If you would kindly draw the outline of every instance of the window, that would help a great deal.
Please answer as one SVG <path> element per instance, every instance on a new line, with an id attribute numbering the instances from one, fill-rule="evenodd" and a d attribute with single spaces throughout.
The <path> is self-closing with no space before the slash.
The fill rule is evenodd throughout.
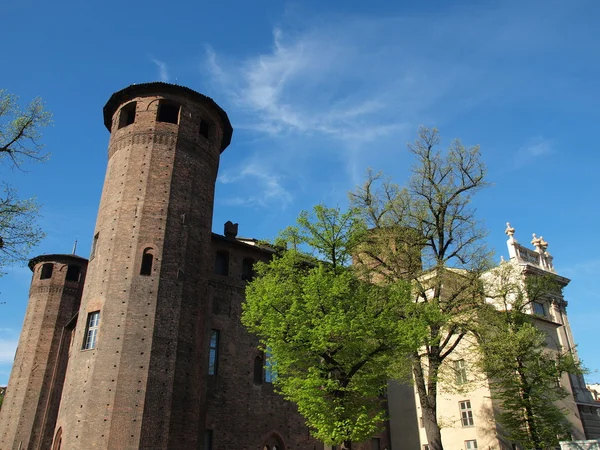
<path id="1" fill-rule="evenodd" d="M 221 275 L 227 276 L 229 273 L 229 253 L 225 251 L 216 251 L 215 268 L 215 273 Z"/>
<path id="2" fill-rule="evenodd" d="M 429 450 L 429 446 L 428 444 L 424 444 L 423 446 L 423 450 Z"/>
<path id="3" fill-rule="evenodd" d="M 42 265 L 42 267 L 40 277 L 40 279 L 48 279 L 52 277 L 53 269 L 53 264 L 51 263 L 46 263 Z"/>
<path id="4" fill-rule="evenodd" d="M 54 441 L 53 450 L 59 450 L 61 449 L 62 441 L 62 428 L 59 428 L 56 434 Z"/>
<path id="5" fill-rule="evenodd" d="M 254 262 L 254 260 L 250 258 L 243 258 L 242 265 L 242 280 L 248 281 L 252 281 L 254 276 L 253 266 Z"/>
<path id="6" fill-rule="evenodd" d="M 210 126 L 208 122 L 205 120 L 201 120 L 199 128 L 199 134 L 204 137 L 204 138 L 209 139 Z"/>
<path id="7" fill-rule="evenodd" d="M 545 311 L 544 306 L 542 303 L 538 302 L 533 302 L 533 311 L 535 315 L 543 316 L 545 315 Z"/>
<path id="8" fill-rule="evenodd" d="M 94 349 L 96 346 L 99 323 L 100 311 L 96 311 L 88 314 L 85 336 L 84 337 L 83 350 Z"/>
<path id="9" fill-rule="evenodd" d="M 461 385 L 467 383 L 467 376 L 466 365 L 464 359 L 459 359 L 461 360 L 454 361 L 454 367 L 456 375 L 456 384 Z"/>
<path id="10" fill-rule="evenodd" d="M 461 415 L 461 421 L 463 427 L 472 426 L 474 425 L 473 416 L 470 400 L 468 400 L 459 402 Z"/>
<path id="11" fill-rule="evenodd" d="M 80 267 L 76 265 L 68 265 L 68 267 L 66 275 L 66 280 L 69 281 L 74 281 L 78 282 L 79 280 L 80 271 Z"/>
<path id="12" fill-rule="evenodd" d="M 466 441 L 465 442 L 465 449 L 468 450 L 477 450 L 477 441 L 475 440 L 468 440 Z"/>
<path id="13" fill-rule="evenodd" d="M 94 236 L 92 244 L 92 247 L 90 257 L 90 262 L 95 256 L 96 250 L 99 237 L 99 233 L 96 233 Z"/>
<path id="14" fill-rule="evenodd" d="M 219 334 L 219 330 L 211 330 L 209 345 L 209 360 L 208 375 L 216 375 L 218 367 L 218 354 Z"/>
<path id="15" fill-rule="evenodd" d="M 159 103 L 157 115 L 157 121 L 175 124 L 178 124 L 179 115 L 180 107 L 178 104 L 172 102 L 161 100 Z"/>
<path id="16" fill-rule="evenodd" d="M 380 450 L 380 439 L 378 438 L 372 438 L 371 441 L 371 450 Z"/>
<path id="17" fill-rule="evenodd" d="M 265 377 L 264 382 L 271 383 L 277 379 L 276 363 L 273 361 L 270 349 L 267 348 L 266 354 Z"/>
<path id="18" fill-rule="evenodd" d="M 140 273 L 140 275 L 148 276 L 151 275 L 154 257 L 153 250 L 152 248 L 146 248 L 143 252 Z"/>
<path id="19" fill-rule="evenodd" d="M 212 450 L 213 448 L 213 430 L 205 430 L 204 439 L 204 450 Z"/>
<path id="20" fill-rule="evenodd" d="M 263 360 L 262 356 L 257 356 L 254 360 L 254 365 L 253 370 L 254 368 L 253 374 L 254 372 L 254 384 L 262 384 L 263 380 Z"/>
<path id="21" fill-rule="evenodd" d="M 124 127 L 134 123 L 136 114 L 136 102 L 132 102 L 121 108 L 119 119 L 118 130 Z"/>

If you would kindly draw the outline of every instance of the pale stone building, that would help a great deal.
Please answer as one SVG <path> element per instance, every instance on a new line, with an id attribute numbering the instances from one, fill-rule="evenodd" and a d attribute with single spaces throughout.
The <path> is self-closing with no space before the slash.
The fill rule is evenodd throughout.
<path id="1" fill-rule="evenodd" d="M 477 353 L 475 339 L 465 337 L 455 351 L 447 358 L 442 367 L 438 389 L 437 415 L 441 428 L 443 447 L 448 450 L 512 450 L 518 447 L 518 443 L 507 439 L 496 419 L 499 408 L 492 395 L 488 381 L 475 364 Z M 391 383 L 388 394 L 391 440 L 393 449 L 429 450 L 416 387 Z M 586 387 L 583 377 L 564 374 L 560 382 L 568 394 L 559 404 L 565 410 L 572 429 L 572 439 L 577 440 L 600 438 L 600 406 Z M 558 293 L 541 301 L 532 303 L 528 306 L 537 326 L 548 334 L 547 344 L 550 351 L 569 350 L 577 357 L 574 342 L 566 311 L 567 301 Z M 533 234 L 534 250 L 519 244 L 514 236 L 514 228 L 507 226 L 509 260 L 501 263 L 510 265 L 517 276 L 552 274 L 560 286 L 564 287 L 571 281 L 557 274 L 553 265 L 553 257 L 547 252 L 547 242 Z M 483 278 L 489 286 L 493 270 Z M 411 393 L 415 400 L 405 401 Z"/>

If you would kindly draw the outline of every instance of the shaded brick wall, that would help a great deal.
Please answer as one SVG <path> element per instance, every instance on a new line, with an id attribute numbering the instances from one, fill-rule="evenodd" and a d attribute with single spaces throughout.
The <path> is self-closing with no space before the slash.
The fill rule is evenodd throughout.
<path id="1" fill-rule="evenodd" d="M 63 381 L 71 334 L 64 328 L 78 311 L 85 275 L 87 260 L 73 255 L 45 255 L 33 259 L 30 264 L 33 272 L 28 305 L 10 378 L 0 417 L 0 448 L 4 450 L 13 449 L 48 449 L 52 439 Z M 80 268 L 77 279 L 73 281 L 65 280 L 69 265 Z M 41 280 L 42 267 L 45 263 L 52 266 L 52 275 Z"/>

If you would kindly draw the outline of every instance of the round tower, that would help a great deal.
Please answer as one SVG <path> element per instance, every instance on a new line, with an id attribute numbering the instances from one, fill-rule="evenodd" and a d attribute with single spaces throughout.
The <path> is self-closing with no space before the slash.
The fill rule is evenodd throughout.
<path id="1" fill-rule="evenodd" d="M 28 263 L 33 273 L 29 296 L 29 301 L 5 398 L 0 414 L 0 449 L 45 449 L 50 447 L 60 399 L 68 356 L 71 333 L 79 307 L 86 273 L 87 260 L 74 255 L 39 255 Z"/>
<path id="2" fill-rule="evenodd" d="M 208 368 L 208 332 L 206 322 L 208 275 L 213 266 L 211 251 L 211 234 L 214 192 L 220 154 L 230 143 L 232 128 L 225 112 L 211 99 L 185 87 L 157 82 L 130 86 L 112 95 L 104 109 L 104 122 L 110 133 L 107 170 L 94 234 L 89 266 L 56 428 L 54 447 L 64 449 L 98 448 L 111 449 L 196 449 L 204 432 L 205 381 Z"/>

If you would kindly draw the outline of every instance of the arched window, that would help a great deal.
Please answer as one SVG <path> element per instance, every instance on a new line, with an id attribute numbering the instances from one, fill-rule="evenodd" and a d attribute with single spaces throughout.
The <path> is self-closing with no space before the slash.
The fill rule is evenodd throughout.
<path id="1" fill-rule="evenodd" d="M 257 356 L 254 360 L 254 383 L 257 384 L 262 384 L 263 382 L 263 360 L 262 356 Z"/>
<path id="2" fill-rule="evenodd" d="M 156 121 L 161 122 L 165 122 L 174 124 L 178 124 L 179 118 L 180 108 L 179 104 L 171 101 L 165 100 L 160 100 L 159 102 Z"/>
<path id="3" fill-rule="evenodd" d="M 40 277 L 40 279 L 48 279 L 52 277 L 53 269 L 53 264 L 51 263 L 44 263 L 42 267 Z"/>
<path id="4" fill-rule="evenodd" d="M 146 248 L 143 252 L 141 266 L 140 275 L 150 276 L 152 272 L 153 263 L 154 259 L 154 252 L 152 248 Z"/>
<path id="5" fill-rule="evenodd" d="M 285 450 L 285 446 L 281 438 L 277 433 L 273 432 L 272 432 L 268 438 L 264 441 L 264 445 L 262 447 L 263 450 Z"/>
<path id="6" fill-rule="evenodd" d="M 60 450 L 62 442 L 62 428 L 59 428 L 57 432 L 54 440 L 54 444 L 52 448 L 52 450 Z"/>

